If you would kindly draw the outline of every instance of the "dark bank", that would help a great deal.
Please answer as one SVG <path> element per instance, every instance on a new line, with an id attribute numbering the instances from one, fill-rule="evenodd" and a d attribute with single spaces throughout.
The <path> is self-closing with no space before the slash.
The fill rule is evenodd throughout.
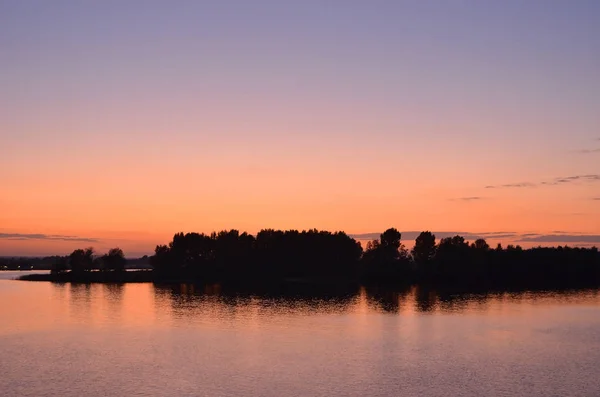
<path id="1" fill-rule="evenodd" d="M 514 245 L 492 247 L 483 239 L 469 242 L 459 235 L 437 241 L 435 235 L 427 231 L 420 233 L 410 251 L 403 244 L 399 230 L 391 228 L 380 235 L 379 239 L 368 242 L 364 250 L 360 243 L 343 232 L 282 230 L 264 229 L 255 236 L 232 229 L 211 234 L 195 233 L 177 233 L 167 245 L 158 245 L 149 260 L 151 270 L 139 271 L 125 271 L 127 261 L 122 250 L 115 248 L 99 257 L 92 248 L 74 250 L 69 256 L 55 258 L 49 275 L 25 275 L 22 280 L 89 283 L 96 282 L 220 283 L 243 288 L 249 286 L 270 286 L 299 284 L 335 286 L 344 285 L 371 285 L 394 286 L 417 284 L 450 290 L 473 291 L 498 288 L 502 289 L 591 287 L 600 285 L 600 255 L 597 248 L 562 247 L 538 247 L 526 249 Z"/>

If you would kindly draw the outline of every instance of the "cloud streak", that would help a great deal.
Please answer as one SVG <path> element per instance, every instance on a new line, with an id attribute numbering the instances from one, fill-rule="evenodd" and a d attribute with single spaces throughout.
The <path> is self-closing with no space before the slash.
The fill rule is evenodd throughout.
<path id="1" fill-rule="evenodd" d="M 600 182 L 600 174 L 588 174 L 584 175 L 577 175 L 562 177 L 557 177 L 546 181 L 542 181 L 538 183 L 526 182 L 513 183 L 500 185 L 489 185 L 485 186 L 486 189 L 507 188 L 532 188 L 541 185 L 549 186 L 553 186 L 567 184 L 575 182 L 587 182 L 589 183 Z"/>
<path id="2" fill-rule="evenodd" d="M 522 182 L 518 183 L 515 183 L 499 185 L 491 185 L 485 186 L 486 189 L 503 188 L 525 188 L 534 187 L 537 185 L 536 184 L 529 182 Z"/>
<path id="3" fill-rule="evenodd" d="M 528 233 L 504 232 L 484 232 L 478 233 L 454 231 L 437 232 L 432 231 L 438 240 L 444 238 L 459 235 L 469 241 L 473 241 L 480 238 L 491 240 L 508 240 L 508 242 L 523 243 L 531 243 L 574 244 L 581 245 L 590 244 L 588 245 L 600 244 L 600 235 L 595 235 L 576 233 L 561 232 L 557 231 L 552 234 Z M 358 240 L 371 240 L 380 238 L 380 233 L 364 233 L 362 234 L 351 234 L 350 236 Z M 422 232 L 412 231 L 402 232 L 402 241 L 412 241 Z"/>
<path id="4" fill-rule="evenodd" d="M 600 174 L 589 174 L 587 175 L 580 175 L 564 177 L 556 178 L 554 180 L 550 181 L 541 182 L 542 185 L 556 185 L 570 183 L 579 181 L 590 182 L 600 182 Z"/>
<path id="5" fill-rule="evenodd" d="M 471 196 L 467 197 L 464 197 L 448 199 L 451 201 L 462 201 L 466 202 L 475 201 L 485 200 L 485 197 L 477 196 Z"/>
<path id="6" fill-rule="evenodd" d="M 81 242 L 96 243 L 101 240 L 94 238 L 90 238 L 75 236 L 59 235 L 37 234 L 10 233 L 0 233 L 0 239 L 13 240 L 36 240 L 59 241 L 66 241 Z"/>
<path id="7" fill-rule="evenodd" d="M 516 241 L 521 242 L 527 242 L 550 243 L 581 243 L 596 244 L 600 244 L 600 235 L 588 235 L 580 234 L 582 235 L 568 234 L 552 234 L 548 235 L 540 235 L 533 237 L 523 237 Z"/>
<path id="8" fill-rule="evenodd" d="M 587 149 L 579 150 L 578 153 L 585 154 L 587 154 L 600 153 L 600 148 L 595 148 L 597 149 Z"/>

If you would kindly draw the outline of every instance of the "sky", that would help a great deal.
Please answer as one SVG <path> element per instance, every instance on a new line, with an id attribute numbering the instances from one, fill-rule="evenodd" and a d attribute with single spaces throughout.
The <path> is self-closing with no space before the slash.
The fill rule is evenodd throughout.
<path id="1" fill-rule="evenodd" d="M 393 226 L 411 236 L 414 231 L 456 232 L 490 236 L 492 241 L 600 246 L 600 1 L 464 1 L 313 1 L 124 1 L 0 0 L 0 255 L 40 255 L 62 253 L 90 244 L 100 251 L 119 245 L 129 257 L 148 253 L 180 231 L 205 232 L 233 228 L 254 233 L 263 228 L 341 230 L 364 238 Z"/>

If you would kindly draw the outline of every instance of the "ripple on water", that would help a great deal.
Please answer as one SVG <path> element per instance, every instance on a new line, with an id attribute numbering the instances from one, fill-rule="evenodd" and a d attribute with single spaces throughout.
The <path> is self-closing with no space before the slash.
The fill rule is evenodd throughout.
<path id="1" fill-rule="evenodd" d="M 595 396 L 600 387 L 597 371 L 600 361 L 600 302 L 596 290 L 563 292 L 462 294 L 447 294 L 416 288 L 400 291 L 359 289 L 333 294 L 302 294 L 226 293 L 216 285 L 204 288 L 189 286 L 154 286 L 150 284 L 101 285 L 79 285 L 40 283 L 0 280 L 0 388 L 3 396 L 75 396 L 84 395 L 181 396 L 214 395 L 409 396 Z"/>

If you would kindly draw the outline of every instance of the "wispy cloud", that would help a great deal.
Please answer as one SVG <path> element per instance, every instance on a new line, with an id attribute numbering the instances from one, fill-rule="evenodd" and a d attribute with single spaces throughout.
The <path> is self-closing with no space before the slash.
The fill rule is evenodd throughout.
<path id="1" fill-rule="evenodd" d="M 540 184 L 545 185 L 557 185 L 575 182 L 579 181 L 588 182 L 600 182 L 600 174 L 589 174 L 587 175 L 577 175 L 573 176 L 563 177 L 554 178 L 553 180 L 541 182 Z"/>
<path id="2" fill-rule="evenodd" d="M 590 200 L 599 201 L 600 201 L 600 197 L 595 197 Z"/>
<path id="3" fill-rule="evenodd" d="M 10 233 L 0 233 L 0 239 L 15 240 L 44 240 L 65 241 L 86 242 L 91 243 L 95 243 L 100 241 L 100 239 L 75 236 L 59 235 L 37 234 Z"/>
<path id="4" fill-rule="evenodd" d="M 465 202 L 474 201 L 484 200 L 486 199 L 485 197 L 477 196 L 469 196 L 469 197 L 451 198 L 450 201 L 467 201 Z"/>
<path id="5" fill-rule="evenodd" d="M 583 154 L 589 154 L 596 153 L 600 153 L 600 148 L 595 148 L 597 149 L 585 149 L 579 150 L 576 152 Z"/>
<path id="6" fill-rule="evenodd" d="M 486 189 L 499 188 L 525 188 L 534 187 L 537 185 L 536 184 L 529 182 L 521 182 L 519 183 L 515 183 L 499 185 L 489 185 L 485 187 Z"/>
<path id="7" fill-rule="evenodd" d="M 547 235 L 540 235 L 533 237 L 523 237 L 517 240 L 519 242 L 528 242 L 551 243 L 579 243 L 596 244 L 600 243 L 600 235 L 571 234 L 549 234 Z"/>
<path id="8" fill-rule="evenodd" d="M 557 177 L 550 180 L 542 181 L 538 183 L 526 182 L 512 183 L 508 184 L 496 185 L 491 185 L 485 186 L 486 189 L 503 188 L 528 188 L 535 187 L 539 185 L 553 186 L 558 185 L 566 184 L 576 182 L 600 182 L 600 174 L 589 174 L 585 175 L 577 175 L 562 177 Z"/>

